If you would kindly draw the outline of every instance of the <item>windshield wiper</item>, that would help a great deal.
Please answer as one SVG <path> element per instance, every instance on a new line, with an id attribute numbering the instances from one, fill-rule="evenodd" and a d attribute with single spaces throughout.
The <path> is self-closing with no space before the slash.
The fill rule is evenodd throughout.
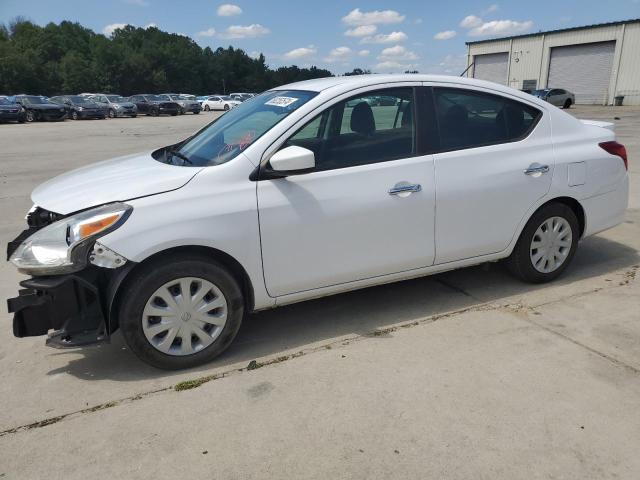
<path id="1" fill-rule="evenodd" d="M 172 149 L 167 149 L 167 150 L 172 156 L 176 156 L 182 160 L 186 163 L 193 165 L 193 162 L 185 155 L 176 150 Z"/>

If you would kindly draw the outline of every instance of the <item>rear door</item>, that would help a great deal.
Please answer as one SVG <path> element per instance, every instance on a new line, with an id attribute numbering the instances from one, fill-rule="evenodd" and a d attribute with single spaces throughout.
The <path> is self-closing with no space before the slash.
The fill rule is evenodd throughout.
<path id="1" fill-rule="evenodd" d="M 293 145 L 313 150 L 317 166 L 312 172 L 278 179 L 260 180 L 257 188 L 264 274 L 267 290 L 271 296 L 280 296 L 430 266 L 434 258 L 433 236 L 435 191 L 432 155 L 423 155 L 418 147 L 414 87 L 398 87 L 360 93 L 330 106 L 291 135 L 280 148 Z M 374 99 L 380 95 L 394 98 L 380 105 Z"/>
<path id="2" fill-rule="evenodd" d="M 434 86 L 434 97 L 439 133 L 438 151 L 435 155 L 435 170 L 437 190 L 436 221 L 436 263 L 440 264 L 500 252 L 507 248 L 521 221 L 533 205 L 549 191 L 554 164 L 549 118 L 540 108 L 483 89 L 457 88 Z"/>

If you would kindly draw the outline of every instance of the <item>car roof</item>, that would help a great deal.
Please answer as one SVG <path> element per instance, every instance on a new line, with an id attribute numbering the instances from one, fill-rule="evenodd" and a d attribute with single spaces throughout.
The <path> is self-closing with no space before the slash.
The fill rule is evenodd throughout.
<path id="1" fill-rule="evenodd" d="M 356 88 L 369 86 L 386 83 L 405 82 L 422 82 L 449 83 L 460 85 L 474 86 L 488 88 L 499 92 L 526 99 L 528 99 L 528 95 L 516 89 L 492 82 L 465 77 L 440 75 L 420 74 L 370 74 L 366 75 L 356 75 L 350 76 L 328 77 L 297 82 L 277 87 L 271 90 L 302 90 L 320 92 L 330 89 L 335 90 L 339 93 L 342 91 L 348 91 Z"/>

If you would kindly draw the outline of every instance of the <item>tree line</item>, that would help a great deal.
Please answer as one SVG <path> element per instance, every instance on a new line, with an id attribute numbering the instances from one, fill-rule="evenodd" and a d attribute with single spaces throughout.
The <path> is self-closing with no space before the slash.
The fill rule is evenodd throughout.
<path id="1" fill-rule="evenodd" d="M 23 19 L 17 19 L 8 25 L 0 25 L 0 94 L 30 93 L 50 96 L 86 92 L 109 92 L 122 94 L 174 92 L 197 93 L 203 94 L 238 91 L 260 92 L 278 85 L 309 79 L 332 76 L 330 71 L 316 67 L 300 68 L 294 65 L 272 69 L 265 63 L 265 57 L 261 54 L 254 59 L 241 49 L 232 47 L 212 49 L 208 47 L 202 48 L 192 39 L 182 35 L 165 32 L 155 27 L 139 28 L 129 25 L 107 37 L 73 22 L 50 23 L 43 27 Z"/>

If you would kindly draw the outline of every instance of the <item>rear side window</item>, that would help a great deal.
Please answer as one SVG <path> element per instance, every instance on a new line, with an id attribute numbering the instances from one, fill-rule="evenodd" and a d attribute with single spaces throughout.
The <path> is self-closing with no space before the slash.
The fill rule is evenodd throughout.
<path id="1" fill-rule="evenodd" d="M 470 90 L 447 88 L 434 88 L 434 99 L 438 122 L 441 151 L 457 150 L 517 141 L 526 137 L 533 129 L 539 120 L 542 114 L 538 109 L 500 96 Z"/>
<path id="2" fill-rule="evenodd" d="M 309 149 L 314 152 L 316 161 L 316 170 L 328 170 L 382 162 L 415 156 L 415 135 L 413 89 L 409 87 L 380 90 L 359 95 L 338 103 L 324 111 L 305 125 L 285 143 L 283 147 L 294 145 Z"/>

